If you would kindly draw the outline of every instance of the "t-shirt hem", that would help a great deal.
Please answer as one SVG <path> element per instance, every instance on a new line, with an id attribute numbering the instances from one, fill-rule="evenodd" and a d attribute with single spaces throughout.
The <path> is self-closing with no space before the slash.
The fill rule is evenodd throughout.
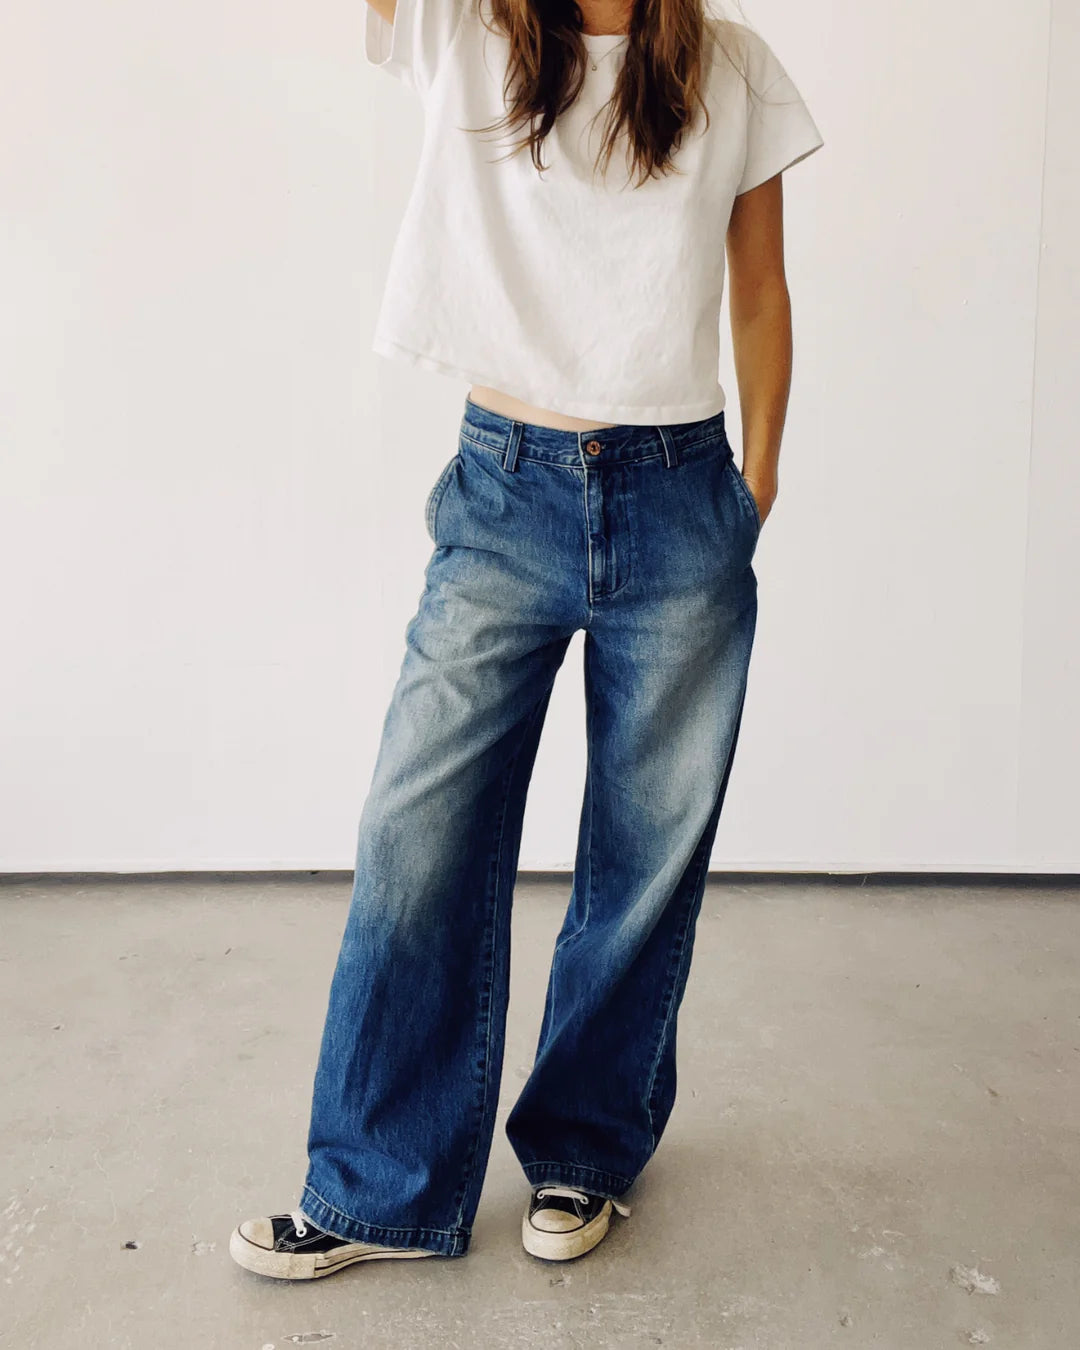
<path id="1" fill-rule="evenodd" d="M 683 404 L 600 404 L 589 400 L 561 394 L 552 394 L 514 379 L 472 369 L 414 349 L 380 334 L 375 334 L 371 350 L 384 357 L 401 359 L 415 366 L 498 390 L 537 407 L 567 415 L 631 425 L 651 425 L 697 421 L 715 415 L 727 406 L 724 389 L 718 383 L 716 394 L 707 399 Z"/>

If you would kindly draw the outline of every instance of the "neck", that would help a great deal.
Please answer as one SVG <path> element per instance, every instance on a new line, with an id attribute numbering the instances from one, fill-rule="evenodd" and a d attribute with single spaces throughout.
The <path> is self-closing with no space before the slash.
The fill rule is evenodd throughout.
<path id="1" fill-rule="evenodd" d="M 588 35 L 622 35 L 628 31 L 632 10 L 621 4 L 601 3 L 579 4 L 583 18 L 582 32 Z"/>

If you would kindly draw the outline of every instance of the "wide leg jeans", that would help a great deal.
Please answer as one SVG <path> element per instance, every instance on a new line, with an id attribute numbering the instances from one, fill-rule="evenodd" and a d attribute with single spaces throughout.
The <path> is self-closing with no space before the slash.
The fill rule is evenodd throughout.
<path id="1" fill-rule="evenodd" d="M 563 1183 L 619 1199 L 657 1149 L 676 1097 L 676 1022 L 690 967 L 695 925 L 739 731 L 758 607 L 753 558 L 761 525 L 753 496 L 734 463 L 722 412 L 696 422 L 569 431 L 516 421 L 466 399 L 457 448 L 429 492 L 425 519 L 433 545 L 361 815 L 352 895 L 333 979 L 314 1083 L 306 1177 L 298 1204 L 317 1224 L 347 1239 L 461 1255 L 467 1251 L 494 1132 L 508 1003 L 511 907 L 527 789 L 555 677 L 574 632 L 583 630 L 587 765 L 571 897 L 554 949 L 535 1060 L 504 1127 L 529 1184 Z"/>

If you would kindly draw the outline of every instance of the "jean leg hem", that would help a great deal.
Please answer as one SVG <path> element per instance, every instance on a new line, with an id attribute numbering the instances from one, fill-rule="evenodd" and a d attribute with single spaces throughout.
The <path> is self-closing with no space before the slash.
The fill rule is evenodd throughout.
<path id="1" fill-rule="evenodd" d="M 464 1256 L 470 1247 L 471 1233 L 468 1228 L 439 1229 L 420 1227 L 398 1228 L 375 1225 L 347 1214 L 328 1202 L 306 1183 L 302 1190 L 299 1207 L 316 1225 L 335 1235 L 350 1241 L 374 1243 L 383 1246 L 407 1248 L 420 1247 L 447 1256 Z"/>
<path id="2" fill-rule="evenodd" d="M 610 1199 L 620 1198 L 633 1184 L 633 1178 L 579 1164 L 562 1163 L 555 1161 L 533 1161 L 522 1165 L 526 1176 L 532 1186 L 555 1184 L 575 1186 Z"/>

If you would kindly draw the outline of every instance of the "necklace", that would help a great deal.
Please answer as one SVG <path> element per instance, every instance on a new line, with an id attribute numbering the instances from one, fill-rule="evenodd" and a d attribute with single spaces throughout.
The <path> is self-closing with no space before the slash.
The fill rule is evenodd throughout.
<path id="1" fill-rule="evenodd" d="M 595 72 L 598 68 L 598 60 L 604 60 L 622 45 L 625 35 L 611 34 L 586 34 L 585 37 L 605 37 L 620 36 L 620 41 L 611 47 L 598 58 L 593 55 L 591 49 L 587 48 L 589 55 L 591 69 Z"/>

